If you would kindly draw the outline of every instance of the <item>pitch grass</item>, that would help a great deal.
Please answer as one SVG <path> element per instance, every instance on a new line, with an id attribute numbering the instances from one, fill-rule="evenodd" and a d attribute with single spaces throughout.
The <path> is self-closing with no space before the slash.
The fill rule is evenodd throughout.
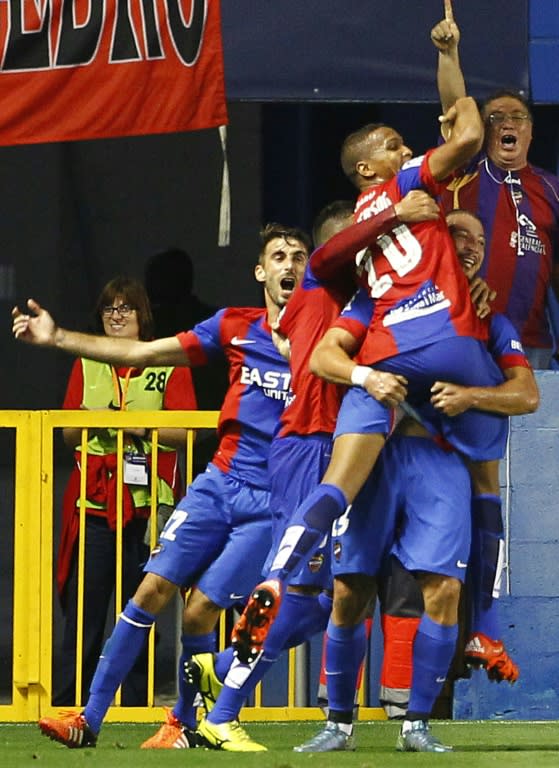
<path id="1" fill-rule="evenodd" d="M 96 749 L 71 750 L 43 737 L 35 724 L 0 724 L 0 767 L 5 768 L 73 768 L 77 766 L 88 768 L 142 768 L 146 766 L 188 766 L 194 768 L 213 768 L 217 766 L 247 768 L 297 768 L 302 765 L 312 768 L 380 768 L 445 765 L 485 768 L 493 766 L 535 768 L 542 766 L 559 767 L 559 721 L 534 722 L 518 721 L 449 722 L 433 721 L 433 730 L 442 741 L 455 746 L 455 752 L 441 755 L 396 753 L 394 748 L 398 730 L 397 723 L 382 722 L 358 723 L 356 727 L 357 748 L 355 752 L 317 754 L 299 754 L 292 751 L 293 747 L 315 734 L 322 723 L 248 723 L 247 730 L 251 736 L 268 747 L 269 752 L 236 754 L 212 750 L 139 750 L 139 744 L 153 733 L 157 725 L 143 724 L 105 724 Z"/>

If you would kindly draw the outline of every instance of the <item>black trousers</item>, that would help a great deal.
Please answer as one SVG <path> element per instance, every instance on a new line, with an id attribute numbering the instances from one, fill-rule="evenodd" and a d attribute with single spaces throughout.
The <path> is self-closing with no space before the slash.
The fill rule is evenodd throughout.
<path id="1" fill-rule="evenodd" d="M 106 626 L 116 582 L 116 533 L 108 527 L 106 519 L 92 515 L 86 515 L 83 645 L 82 688 L 82 705 L 87 701 L 90 686 L 102 649 Z M 77 581 L 78 559 L 76 545 L 65 595 L 64 630 L 60 659 L 54 667 L 53 706 L 75 706 L 77 610 Z M 143 542 L 147 521 L 142 519 L 134 519 L 123 530 L 122 608 L 135 592 L 144 575 L 142 569 L 150 552 Z M 140 656 L 122 686 L 122 704 L 129 706 L 145 706 L 147 699 L 147 648 Z M 109 629 L 113 622 L 111 615 Z"/>

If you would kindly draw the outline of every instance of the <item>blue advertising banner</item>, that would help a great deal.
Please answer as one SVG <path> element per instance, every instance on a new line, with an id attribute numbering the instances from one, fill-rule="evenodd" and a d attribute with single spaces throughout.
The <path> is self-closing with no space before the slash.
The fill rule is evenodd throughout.
<path id="1" fill-rule="evenodd" d="M 442 0 L 291 0 L 226 0 L 222 5 L 223 33 L 227 95 L 229 99 L 308 101 L 426 101 L 438 101 L 435 83 L 436 53 L 430 41 L 430 29 L 444 16 Z M 454 0 L 454 15 L 461 31 L 461 58 L 470 94 L 480 99 L 501 86 L 529 92 L 528 38 L 529 0 Z"/>

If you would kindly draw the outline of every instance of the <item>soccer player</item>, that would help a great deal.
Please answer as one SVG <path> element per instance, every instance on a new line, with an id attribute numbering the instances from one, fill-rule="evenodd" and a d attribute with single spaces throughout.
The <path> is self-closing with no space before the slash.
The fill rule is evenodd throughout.
<path id="1" fill-rule="evenodd" d="M 481 219 L 487 239 L 487 253 L 481 273 L 497 292 L 495 311 L 506 315 L 516 328 L 528 358 L 534 368 L 548 368 L 553 345 L 546 314 L 546 294 L 549 287 L 559 296 L 559 258 L 557 252 L 557 242 L 559 219 L 559 180 L 555 175 L 528 162 L 528 153 L 532 138 L 533 118 L 528 104 L 523 95 L 503 89 L 486 99 L 481 108 L 485 129 L 484 149 L 465 164 L 446 187 L 441 196 L 444 209 L 461 208 L 475 212 Z M 466 90 L 459 59 L 460 31 L 453 15 L 451 0 L 444 0 L 445 18 L 432 29 L 431 38 L 439 52 L 437 78 L 443 109 L 448 109 Z"/>
<path id="2" fill-rule="evenodd" d="M 215 650 L 214 627 L 221 611 L 247 596 L 258 579 L 271 542 L 267 462 L 272 434 L 289 396 L 290 376 L 288 365 L 272 343 L 271 328 L 302 276 L 307 262 L 310 242 L 307 234 L 297 229 L 270 224 L 261 234 L 261 250 L 254 275 L 264 288 L 265 308 L 229 308 L 198 324 L 192 331 L 148 342 L 104 337 L 73 332 L 57 327 L 50 315 L 33 300 L 29 300 L 30 315 L 14 308 L 13 332 L 17 339 L 41 346 L 54 347 L 83 357 L 134 367 L 153 365 L 197 366 L 224 354 L 230 366 L 230 385 L 221 410 L 218 449 L 206 472 L 198 476 L 168 521 L 145 568 L 146 575 L 131 600 L 127 603 L 101 655 L 84 711 L 57 718 L 42 718 L 39 724 L 44 734 L 70 747 L 94 746 L 104 717 L 116 691 L 142 649 L 155 618 L 179 587 L 192 588 L 185 607 L 179 677 L 183 686 L 176 710 L 169 715 L 170 724 L 180 726 L 175 746 L 188 746 L 196 723 L 192 689 L 183 679 L 182 666 L 194 653 Z"/>
<path id="3" fill-rule="evenodd" d="M 281 543 L 267 580 L 252 595 L 240 623 L 245 625 L 251 613 L 260 617 L 263 610 L 273 615 L 273 605 L 281 599 L 282 584 L 356 496 L 375 463 L 391 425 L 390 407 L 398 405 L 407 395 L 414 402 L 428 401 L 431 387 L 435 380 L 452 380 L 471 385 L 488 386 L 500 382 L 500 374 L 485 349 L 486 329 L 477 317 L 470 299 L 466 278 L 460 269 L 443 214 L 436 220 L 410 226 L 400 225 L 368 247 L 372 258 L 364 257 L 362 280 L 374 303 L 374 313 L 350 381 L 355 385 L 345 395 L 338 418 L 332 459 L 322 482 L 296 511 Z M 482 126 L 474 101 L 467 98 L 458 100 L 454 108 L 443 119 L 453 124 L 449 141 L 402 168 L 412 154 L 397 132 L 385 125 L 368 125 L 347 137 L 342 148 L 342 167 L 361 192 L 356 208 L 357 221 L 363 221 L 401 199 L 408 190 L 422 188 L 436 195 L 441 189 L 441 182 L 481 146 Z M 491 414 L 469 412 L 458 418 L 441 422 L 445 437 L 473 461 L 484 461 L 502 457 L 507 429 L 506 421 Z M 382 383 L 383 402 L 376 399 L 374 384 L 379 371 L 393 373 L 391 381 Z M 236 652 L 243 659 L 258 651 L 254 636 L 251 643 L 237 642 Z M 339 383 L 346 382 L 346 368 Z"/>
<path id="4" fill-rule="evenodd" d="M 469 481 L 465 469 L 454 454 L 443 453 L 428 440 L 420 440 L 410 447 L 409 436 L 431 437 L 424 428 L 408 421 L 404 441 L 398 436 L 390 440 L 380 457 L 373 513 L 363 521 L 354 508 L 335 524 L 333 540 L 334 552 L 338 549 L 339 557 L 334 559 L 334 611 L 329 632 L 335 640 L 328 669 L 329 697 L 332 708 L 326 728 L 299 749 L 304 752 L 346 748 L 341 730 L 350 731 L 351 700 L 347 694 L 352 680 L 351 667 L 345 661 L 352 651 L 348 637 L 342 650 L 336 648 L 339 626 L 357 625 L 366 595 L 350 611 L 338 608 L 337 591 L 344 593 L 348 574 L 356 574 L 366 584 L 363 574 L 371 574 L 368 551 L 362 552 L 361 540 L 376 541 L 368 532 L 377 517 L 401 511 L 391 561 L 415 574 L 421 584 L 425 608 L 413 644 L 413 675 L 410 699 L 397 748 L 406 751 L 449 751 L 429 731 L 428 720 L 431 709 L 444 681 L 454 650 L 457 633 L 457 606 L 469 551 L 470 503 Z M 501 315 L 491 318 L 491 350 L 503 370 L 505 380 L 496 387 L 469 388 L 438 381 L 432 388 L 435 407 L 454 417 L 472 407 L 505 414 L 531 412 L 538 407 L 538 390 L 533 374 L 510 322 Z M 340 381 L 340 348 L 350 379 L 351 362 L 348 356 L 365 335 L 371 310 L 370 300 L 359 297 L 353 303 L 352 313 L 364 312 L 359 321 L 341 319 L 317 347 L 312 359 L 313 368 L 320 374 L 330 374 L 333 353 L 335 380 Z M 483 230 L 478 219 L 467 212 L 455 211 L 447 217 L 466 275 L 471 278 L 483 259 Z M 352 585 L 352 596 L 358 601 L 361 593 Z M 339 542 L 335 534 L 339 527 L 343 534 Z M 483 566 L 477 565 L 483 579 Z M 410 619 L 415 630 L 418 621 Z"/>
<path id="5" fill-rule="evenodd" d="M 326 207 L 318 216 L 314 228 L 314 240 L 318 247 L 312 254 L 303 279 L 279 320 L 278 333 L 289 340 L 293 400 L 280 417 L 280 426 L 270 452 L 271 507 L 273 516 L 274 541 L 276 545 L 288 525 L 291 512 L 320 482 L 330 459 L 331 441 L 341 397 L 339 388 L 312 375 L 309 370 L 309 360 L 312 350 L 355 290 L 355 272 L 352 261 L 356 253 L 399 221 L 413 222 L 438 219 L 438 205 L 425 193 L 417 190 L 411 192 L 401 201 L 362 223 L 351 226 L 353 205 L 342 201 Z M 247 743 L 236 741 L 236 720 L 244 701 L 285 648 L 297 645 L 325 628 L 331 608 L 331 599 L 320 593 L 331 586 L 329 543 L 327 538 L 291 578 L 276 620 L 260 654 L 245 663 L 238 658 L 234 659 L 216 704 L 199 726 L 199 733 L 212 745 L 228 751 L 248 751 Z M 215 679 L 212 657 L 195 657 L 194 662 L 200 666 L 205 679 Z M 349 258 L 345 272 L 330 269 L 330 262 L 341 255 Z M 379 381 L 390 378 L 392 374 L 379 374 Z M 244 632 L 242 626 L 237 628 L 238 636 Z"/>

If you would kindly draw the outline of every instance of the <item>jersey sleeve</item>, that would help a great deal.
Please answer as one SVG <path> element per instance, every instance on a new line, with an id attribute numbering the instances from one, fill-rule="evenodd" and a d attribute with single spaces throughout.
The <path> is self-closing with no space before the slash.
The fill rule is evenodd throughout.
<path id="1" fill-rule="evenodd" d="M 215 315 L 195 325 L 193 329 L 186 332 L 182 332 L 176 335 L 192 366 L 195 367 L 204 365 L 213 360 L 223 359 L 223 346 L 221 336 L 221 328 L 225 312 L 225 310 L 219 310 Z"/>
<path id="2" fill-rule="evenodd" d="M 167 381 L 164 395 L 163 406 L 165 410 L 197 410 L 197 402 L 191 372 L 188 368 L 178 367 L 173 369 Z"/>
<path id="3" fill-rule="evenodd" d="M 491 317 L 490 326 L 489 351 L 499 367 L 503 371 L 509 368 L 516 367 L 522 367 L 531 368 L 530 364 L 525 355 L 518 333 L 508 318 L 500 313 Z"/>
<path id="4" fill-rule="evenodd" d="M 372 317 L 374 305 L 372 300 L 364 289 L 360 288 L 354 295 L 342 311 L 339 317 L 331 327 L 340 328 L 347 331 L 361 344 L 366 336 Z"/>
<path id="5" fill-rule="evenodd" d="M 434 179 L 429 167 L 429 158 L 437 148 L 433 148 L 424 155 L 416 158 L 412 158 L 400 171 L 397 176 L 398 185 L 402 198 L 409 192 L 415 189 L 421 189 L 437 197 L 443 191 L 448 180 L 439 182 Z"/>
<path id="6" fill-rule="evenodd" d="M 81 357 L 74 361 L 68 381 L 65 395 L 62 407 L 64 409 L 77 410 L 81 407 L 83 399 L 83 371 Z"/>
<path id="7" fill-rule="evenodd" d="M 340 278 L 340 272 L 347 274 L 347 267 L 354 268 L 356 254 L 376 240 L 381 235 L 393 228 L 399 222 L 394 208 L 391 204 L 386 209 L 366 220 L 353 224 L 335 235 L 314 251 L 310 258 L 310 263 L 313 272 L 317 279 L 324 283 L 338 282 Z"/>

